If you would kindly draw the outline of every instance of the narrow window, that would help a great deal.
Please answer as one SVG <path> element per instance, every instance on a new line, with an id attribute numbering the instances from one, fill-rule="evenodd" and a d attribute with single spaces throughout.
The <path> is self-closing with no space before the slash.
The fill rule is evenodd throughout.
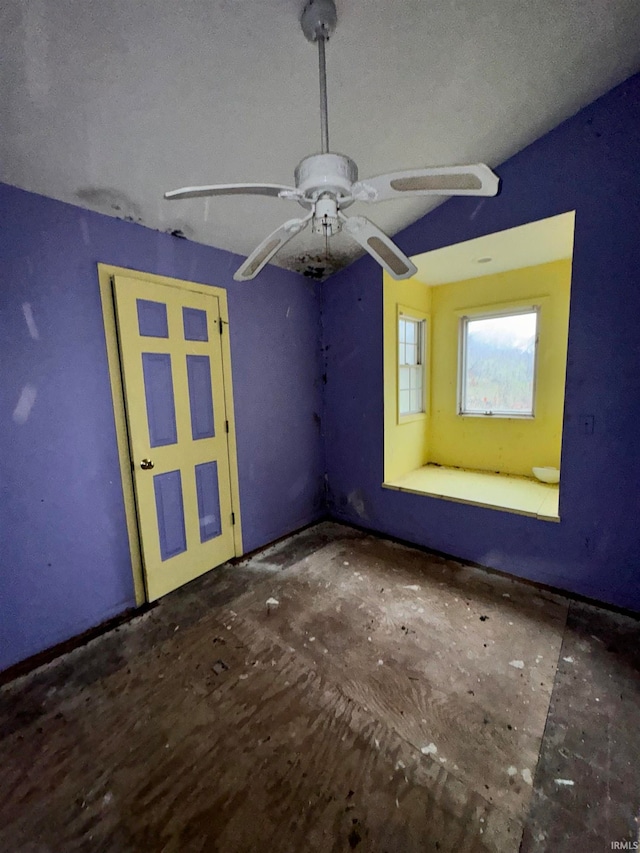
<path id="1" fill-rule="evenodd" d="M 461 318 L 460 353 L 459 414 L 513 417 L 532 417 L 534 413 L 534 402 L 538 316 L 538 307 L 515 312 Z"/>
<path id="2" fill-rule="evenodd" d="M 425 412 L 425 388 L 424 373 L 425 351 L 425 321 L 402 315 L 399 319 L 398 333 L 399 351 L 398 369 L 399 411 L 400 416 L 415 414 Z"/>

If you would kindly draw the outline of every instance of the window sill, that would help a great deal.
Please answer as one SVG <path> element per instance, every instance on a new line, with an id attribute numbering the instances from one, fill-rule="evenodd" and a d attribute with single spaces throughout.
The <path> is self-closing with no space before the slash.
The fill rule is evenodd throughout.
<path id="1" fill-rule="evenodd" d="M 458 416 L 465 418 L 479 418 L 497 420 L 522 420 L 535 421 L 535 415 L 527 413 L 526 414 L 504 413 L 489 413 L 475 412 L 459 411 Z"/>
<path id="2" fill-rule="evenodd" d="M 431 465 L 427 465 L 392 481 L 383 483 L 382 487 L 418 494 L 535 517 L 542 520 L 558 522 L 559 486 L 544 484 L 526 477 L 475 471 Z"/>
<path id="3" fill-rule="evenodd" d="M 427 412 L 416 412 L 409 414 L 403 415 L 399 415 L 397 422 L 399 426 L 400 426 L 406 423 L 410 423 L 418 421 L 422 421 L 426 420 L 427 416 Z"/>

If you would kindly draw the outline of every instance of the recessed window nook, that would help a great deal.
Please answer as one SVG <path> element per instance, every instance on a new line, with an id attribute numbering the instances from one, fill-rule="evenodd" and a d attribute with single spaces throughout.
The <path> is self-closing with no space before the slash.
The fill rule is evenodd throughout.
<path id="1" fill-rule="evenodd" d="M 384 276 L 384 328 L 385 448 L 384 487 L 527 515 L 549 521 L 559 521 L 559 485 L 537 482 L 532 473 L 533 467 L 560 467 L 573 237 L 575 214 L 571 212 L 413 257 L 419 273 L 411 279 L 399 282 Z"/>

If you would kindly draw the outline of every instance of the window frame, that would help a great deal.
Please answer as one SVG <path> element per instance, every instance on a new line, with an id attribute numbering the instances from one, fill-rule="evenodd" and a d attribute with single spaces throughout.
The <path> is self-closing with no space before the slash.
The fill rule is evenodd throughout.
<path id="1" fill-rule="evenodd" d="M 459 316 L 458 327 L 458 366 L 457 389 L 457 416 L 462 417 L 468 417 L 501 419 L 534 420 L 536 416 L 537 383 L 540 334 L 541 305 L 538 301 L 536 304 L 514 305 L 461 312 Z M 536 313 L 536 331 L 533 367 L 532 398 L 531 412 L 524 413 L 492 411 L 484 412 L 468 411 L 464 408 L 466 389 L 467 344 L 467 331 L 469 322 L 486 319 L 497 319 L 503 317 L 516 316 Z"/>
<path id="2" fill-rule="evenodd" d="M 397 304 L 395 329 L 396 405 L 397 423 L 401 424 L 426 418 L 428 414 L 428 384 L 429 374 L 427 368 L 429 333 L 429 316 L 420 310 L 407 307 Z M 420 339 L 418 353 L 419 365 L 422 369 L 422 408 L 415 412 L 400 413 L 400 370 L 401 366 L 399 355 L 400 321 L 404 319 L 414 321 L 418 325 Z"/>

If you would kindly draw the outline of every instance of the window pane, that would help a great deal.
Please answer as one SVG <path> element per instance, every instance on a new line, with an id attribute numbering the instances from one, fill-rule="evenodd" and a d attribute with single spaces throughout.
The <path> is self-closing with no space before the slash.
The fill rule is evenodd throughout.
<path id="1" fill-rule="evenodd" d="M 398 403 L 400 415 L 416 414 L 424 411 L 423 397 L 424 379 L 423 353 L 424 329 L 425 321 L 404 317 L 398 321 L 399 358 L 398 365 Z"/>
<path id="2" fill-rule="evenodd" d="M 466 321 L 466 367 L 464 379 L 463 411 L 481 413 L 494 413 L 528 415 L 533 414 L 533 398 L 537 312 L 522 313 Z"/>

